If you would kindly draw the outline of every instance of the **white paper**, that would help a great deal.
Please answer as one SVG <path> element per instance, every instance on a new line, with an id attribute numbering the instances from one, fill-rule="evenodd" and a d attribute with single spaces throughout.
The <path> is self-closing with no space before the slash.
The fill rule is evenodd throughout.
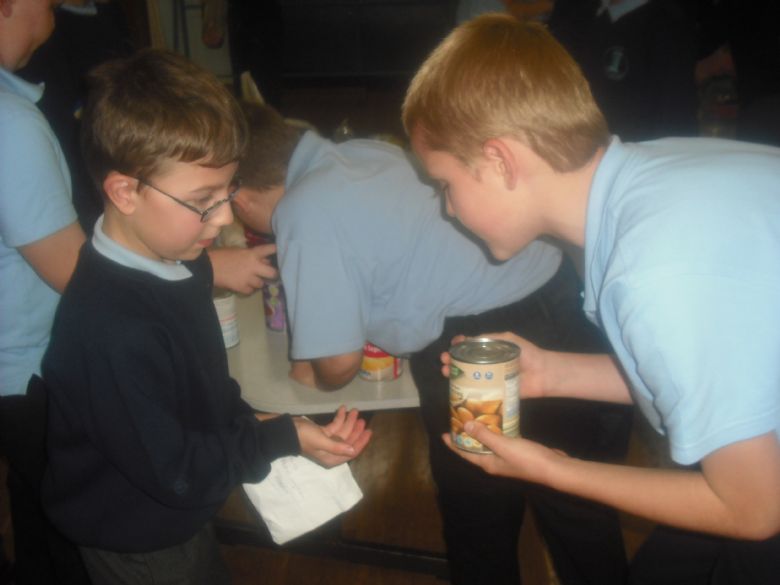
<path id="1" fill-rule="evenodd" d="M 243 485 L 250 500 L 265 522 L 275 543 L 282 544 L 314 529 L 354 506 L 362 497 L 362 492 L 356 482 L 347 463 L 327 469 L 301 456 L 288 456 L 273 461 L 269 475 L 262 482 Z"/>

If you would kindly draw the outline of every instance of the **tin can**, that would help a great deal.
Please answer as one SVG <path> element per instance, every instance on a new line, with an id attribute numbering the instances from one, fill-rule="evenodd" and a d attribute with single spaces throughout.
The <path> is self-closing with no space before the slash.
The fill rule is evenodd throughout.
<path id="1" fill-rule="evenodd" d="M 285 299 L 284 290 L 281 281 L 274 283 L 267 283 L 262 290 L 265 320 L 267 328 L 273 331 L 285 331 L 286 327 Z"/>
<path id="2" fill-rule="evenodd" d="M 454 445 L 464 450 L 477 453 L 491 453 L 489 449 L 464 431 L 465 423 L 472 420 L 482 423 L 492 432 L 515 438 L 519 433 L 519 377 L 517 361 L 520 350 L 518 346 L 507 341 L 484 338 L 477 338 L 464 341 L 450 348 L 450 397 L 451 437 Z"/>
<path id="3" fill-rule="evenodd" d="M 231 348 L 239 343 L 239 332 L 237 316 L 235 295 L 227 291 L 215 288 L 213 300 L 221 328 L 225 348 Z"/>
<path id="4" fill-rule="evenodd" d="M 364 379 L 374 381 L 385 381 L 394 380 L 400 377 L 402 373 L 402 359 L 391 355 L 387 353 L 380 348 L 368 342 L 364 344 L 363 352 L 363 356 L 359 372 L 359 376 Z"/>
<path id="5" fill-rule="evenodd" d="M 267 328 L 273 331 L 286 331 L 286 306 L 284 290 L 283 286 L 280 280 L 274 281 L 267 281 L 262 289 L 262 294 L 264 310 L 264 317 Z M 244 232 L 248 248 L 249 247 L 273 243 L 274 239 L 272 236 L 254 231 L 249 228 L 245 228 Z M 278 268 L 276 253 L 269 258 L 273 267 Z"/>

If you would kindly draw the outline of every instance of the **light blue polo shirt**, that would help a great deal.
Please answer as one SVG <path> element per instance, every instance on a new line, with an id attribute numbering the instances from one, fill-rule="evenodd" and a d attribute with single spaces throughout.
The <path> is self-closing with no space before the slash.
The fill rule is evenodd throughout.
<path id="1" fill-rule="evenodd" d="M 445 317 L 473 314 L 513 302 L 540 288 L 556 271 L 562 259 L 559 248 L 537 241 L 503 264 L 493 263 L 483 249 L 442 214 L 442 199 L 420 179 L 403 149 L 381 141 L 356 140 L 335 144 L 309 131 L 303 136 L 290 161 L 285 192 L 272 217 L 292 334 L 292 356 L 296 359 L 309 359 L 346 353 L 361 349 L 366 339 L 392 354 L 402 355 L 422 348 L 440 336 Z"/>
<path id="2" fill-rule="evenodd" d="M 28 83 L 0 67 L 0 395 L 24 394 L 30 375 L 40 373 L 40 362 L 46 348 L 59 295 L 43 282 L 16 249 L 44 238 L 75 222 L 76 216 L 71 200 L 70 176 L 62 151 L 49 125 L 35 105 L 42 95 L 42 88 Z"/>
<path id="3" fill-rule="evenodd" d="M 780 149 L 725 140 L 705 139 L 668 139 L 636 144 L 623 144 L 615 137 L 599 165 L 591 189 L 587 215 L 585 257 L 585 313 L 602 326 L 631 382 L 635 401 L 657 431 L 668 434 L 672 457 L 682 465 L 696 462 L 720 447 L 775 430 L 780 435 Z"/>

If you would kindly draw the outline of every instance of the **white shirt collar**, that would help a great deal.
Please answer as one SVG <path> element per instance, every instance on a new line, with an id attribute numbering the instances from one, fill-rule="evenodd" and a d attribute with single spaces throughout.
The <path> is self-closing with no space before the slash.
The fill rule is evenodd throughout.
<path id="1" fill-rule="evenodd" d="M 92 2 L 87 2 L 83 5 L 79 6 L 77 5 L 63 4 L 59 6 L 59 9 L 64 11 L 83 16 L 94 16 L 98 14 L 98 10 L 96 5 L 94 1 L 90 1 Z"/>
<path id="2" fill-rule="evenodd" d="M 601 14 L 606 10 L 609 14 L 610 18 L 613 23 L 624 16 L 646 4 L 650 0 L 622 0 L 616 4 L 612 4 L 610 0 L 602 0 L 601 6 L 598 13 Z"/>
<path id="3" fill-rule="evenodd" d="M 102 228 L 104 216 L 101 215 L 96 222 L 92 238 L 92 243 L 95 249 L 103 256 L 125 267 L 150 273 L 165 280 L 174 281 L 183 280 L 192 276 L 191 271 L 184 265 L 179 262 L 169 263 L 147 258 L 124 247 L 106 235 Z"/>
<path id="4" fill-rule="evenodd" d="M 11 72 L 1 67 L 0 68 L 0 88 L 4 88 L 13 93 L 29 100 L 34 103 L 37 103 L 43 95 L 44 87 L 44 83 L 35 84 L 25 81 Z"/>

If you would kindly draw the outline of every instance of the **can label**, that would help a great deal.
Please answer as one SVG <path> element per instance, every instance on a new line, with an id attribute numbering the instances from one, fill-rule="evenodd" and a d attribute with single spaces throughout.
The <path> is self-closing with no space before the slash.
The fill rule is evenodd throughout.
<path id="1" fill-rule="evenodd" d="M 380 348 L 368 342 L 364 344 L 363 352 L 363 356 L 359 372 L 359 376 L 364 379 L 374 381 L 381 381 L 394 380 L 400 377 L 402 373 L 402 359 L 391 355 L 387 353 Z"/>
<path id="2" fill-rule="evenodd" d="M 236 300 L 234 294 L 226 292 L 216 294 L 213 300 L 221 328 L 225 348 L 231 348 L 239 343 L 239 331 L 236 308 Z"/>
<path id="3" fill-rule="evenodd" d="M 489 449 L 464 431 L 465 423 L 472 420 L 482 423 L 489 431 L 511 437 L 517 437 L 519 433 L 519 377 L 517 363 L 519 348 L 514 344 L 501 340 L 480 338 L 467 340 L 450 349 L 451 360 L 450 369 L 450 401 L 451 437 L 454 444 L 461 449 L 477 453 L 491 453 Z"/>
<path id="4" fill-rule="evenodd" d="M 285 299 L 284 291 L 281 281 L 274 283 L 267 283 L 262 290 L 265 320 L 267 328 L 273 331 L 285 331 L 286 327 L 286 322 Z"/>
<path id="5" fill-rule="evenodd" d="M 287 327 L 286 318 L 286 302 L 283 285 L 280 280 L 272 281 L 266 280 L 265 284 L 262 289 L 262 293 L 265 323 L 268 329 L 272 331 L 285 331 Z M 267 244 L 274 243 L 274 237 L 269 235 L 260 233 L 245 227 L 244 232 L 247 247 L 251 248 L 257 246 Z M 278 265 L 275 253 L 268 258 L 272 266 L 278 270 Z"/>

